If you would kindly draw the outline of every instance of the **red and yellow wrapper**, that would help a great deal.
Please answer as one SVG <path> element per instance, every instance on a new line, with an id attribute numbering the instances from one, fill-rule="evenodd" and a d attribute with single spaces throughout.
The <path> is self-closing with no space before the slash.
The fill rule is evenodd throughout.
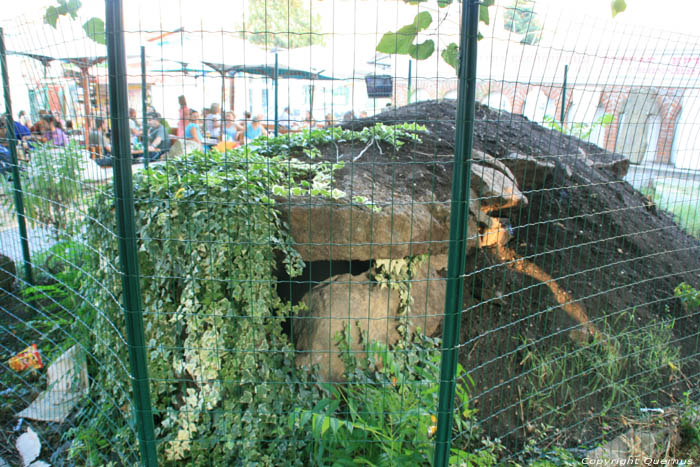
<path id="1" fill-rule="evenodd" d="M 43 366 L 40 354 L 35 343 L 11 358 L 8 362 L 11 369 L 15 371 L 22 371 L 29 368 L 41 369 Z"/>

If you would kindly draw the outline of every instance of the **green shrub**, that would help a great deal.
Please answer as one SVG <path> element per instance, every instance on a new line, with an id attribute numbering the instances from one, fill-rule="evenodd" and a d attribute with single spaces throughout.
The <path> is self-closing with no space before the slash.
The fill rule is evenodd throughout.
<path id="1" fill-rule="evenodd" d="M 293 147 L 278 139 L 264 149 L 252 144 L 226 153 L 195 154 L 145 170 L 134 178 L 138 252 L 149 380 L 161 465 L 309 465 L 300 454 L 311 439 L 311 435 L 288 421 L 289 414 L 299 409 L 310 409 L 319 398 L 319 390 L 294 365 L 294 350 L 282 330 L 282 321 L 297 312 L 276 293 L 276 267 L 281 263 L 293 279 L 304 266 L 275 210 L 275 196 L 296 195 L 340 198 L 346 195 L 333 187 L 332 176 L 343 164 L 289 158 Z M 101 409 L 71 434 L 77 440 L 71 454 L 73 458 L 99 459 L 126 465 L 136 462 L 135 427 L 131 417 L 131 381 L 121 306 L 121 279 L 112 187 L 105 187 L 89 209 L 85 225 L 86 241 L 93 249 L 90 259 L 94 278 L 83 288 L 84 297 L 100 312 L 94 320 L 94 354 L 99 366 L 91 391 Z M 383 127 L 380 134 L 398 141 L 397 131 Z M 324 133 L 312 132 L 315 139 Z"/>
<path id="2" fill-rule="evenodd" d="M 700 291 L 691 286 L 684 282 L 680 284 L 674 289 L 674 293 L 676 297 L 677 297 L 691 309 L 696 310 L 700 307 Z"/>
<path id="3" fill-rule="evenodd" d="M 135 197 L 138 227 L 139 258 L 151 395 L 155 415 L 159 457 L 163 465 L 230 463 L 277 465 L 282 458 L 291 464 L 304 464 L 294 454 L 303 444 L 304 435 L 287 430 L 286 415 L 312 396 L 310 390 L 294 374 L 293 349 L 282 331 L 281 321 L 295 312 L 277 296 L 274 276 L 278 253 L 282 257 L 289 275 L 294 278 L 303 266 L 270 202 L 267 186 L 286 177 L 265 159 L 252 153 L 235 152 L 227 156 L 199 154 L 155 168 L 135 180 Z M 86 289 L 86 296 L 100 311 L 94 326 L 96 340 L 94 352 L 102 364 L 95 391 L 107 407 L 129 406 L 128 354 L 122 336 L 126 335 L 118 299 L 121 293 L 117 241 L 110 233 L 116 230 L 109 187 L 89 210 L 86 237 L 98 254 L 92 255 L 98 280 Z"/>

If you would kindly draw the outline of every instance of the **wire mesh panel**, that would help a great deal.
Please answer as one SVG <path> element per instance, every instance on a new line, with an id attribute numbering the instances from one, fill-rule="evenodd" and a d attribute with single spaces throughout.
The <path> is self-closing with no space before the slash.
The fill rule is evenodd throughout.
<path id="1" fill-rule="evenodd" d="M 698 37 L 641 25 L 637 9 L 618 14 L 544 0 L 450 1 L 250 0 L 243 2 L 58 2 L 3 25 L 13 119 L 5 119 L 0 142 L 0 207 L 0 321 L 3 460 L 20 462 L 22 447 L 37 437 L 43 448 L 39 459 L 58 465 L 353 465 L 567 465 L 619 459 L 698 461 L 698 263 L 695 125 Z M 12 121 L 34 124 L 24 140 Z"/>
<path id="2" fill-rule="evenodd" d="M 54 26 L 43 21 L 43 12 L 16 17 L 4 24 L 5 48 L 2 59 L 9 77 L 4 97 L 6 105 L 12 102 L 12 119 L 3 114 L 1 134 L 2 174 L 0 180 L 2 220 L 0 252 L 3 263 L 3 279 L 0 302 L 0 336 L 3 440 L 0 456 L 11 465 L 28 465 L 35 457 L 28 446 L 42 446 L 40 459 L 58 466 L 74 463 L 131 465 L 138 461 L 138 446 L 131 414 L 133 409 L 123 318 L 105 312 L 120 305 L 120 268 L 106 246 L 116 245 L 115 216 L 99 218 L 95 211 L 97 202 L 111 210 L 115 202 L 109 188 L 112 182 L 108 114 L 106 50 L 103 44 L 89 38 L 82 26 L 86 19 L 59 19 Z M 24 216 L 17 214 L 17 198 L 22 200 Z M 31 274 L 26 274 L 26 260 L 31 264 Z M 23 252 L 23 237 L 27 239 L 28 250 Z M 26 237 L 17 224 L 26 227 Z"/>
<path id="3" fill-rule="evenodd" d="M 501 186 L 488 192 L 473 182 L 494 178 L 494 163 L 479 153 L 472 166 L 472 184 L 493 227 L 480 230 L 481 248 L 467 260 L 461 361 L 476 383 L 472 397 L 484 429 L 503 440 L 504 458 L 529 462 L 539 458 L 560 459 L 687 459 L 687 438 L 677 436 L 679 414 L 694 410 L 686 398 L 697 401 L 698 309 L 688 305 L 686 283 L 697 288 L 698 270 L 697 232 L 694 227 L 697 198 L 691 194 L 698 187 L 695 140 L 681 129 L 694 118 L 692 103 L 698 84 L 695 60 L 699 38 L 638 24 L 645 11 L 631 10 L 613 19 L 609 8 L 522 0 L 498 3 L 490 8 L 490 23 L 479 28 L 485 38 L 479 43 L 474 148 L 496 157 Z"/>

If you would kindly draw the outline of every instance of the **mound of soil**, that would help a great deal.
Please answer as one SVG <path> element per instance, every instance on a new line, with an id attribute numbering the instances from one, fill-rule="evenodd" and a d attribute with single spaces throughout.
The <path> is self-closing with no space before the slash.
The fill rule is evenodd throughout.
<path id="1" fill-rule="evenodd" d="M 698 318 L 681 307 L 672 290 L 683 281 L 697 287 L 700 280 L 699 242 L 682 231 L 668 214 L 656 209 L 647 198 L 614 173 L 592 167 L 585 159 L 607 162 L 621 158 L 596 146 L 542 127 L 522 116 L 493 110 L 477 103 L 475 115 L 474 147 L 500 159 L 514 152 L 535 156 L 545 156 L 571 170 L 542 188 L 524 192 L 530 202 L 525 206 L 501 211 L 497 216 L 510 223 L 514 235 L 508 246 L 546 272 L 585 309 L 591 320 L 599 326 L 622 313 L 630 313 L 639 329 L 653 321 L 674 318 L 674 343 L 680 350 L 684 376 L 672 378 L 644 396 L 642 402 L 662 407 L 677 401 L 682 391 L 697 383 Z M 490 249 L 481 247 L 468 257 L 461 339 L 460 361 L 475 382 L 472 399 L 489 434 L 506 438 L 507 444 L 515 449 L 528 434 L 526 428 L 547 420 L 523 409 L 523 399 L 533 388 L 524 387 L 524 341 L 534 342 L 540 350 L 567 343 L 567 331 L 577 324 L 563 312 L 546 285 L 501 265 Z M 353 167 L 346 167 L 340 178 L 367 172 L 374 182 L 386 184 L 398 193 L 434 192 L 437 199 L 450 199 L 452 160 L 445 156 L 454 152 L 456 102 L 452 101 L 429 101 L 389 110 L 374 117 L 343 124 L 347 128 L 358 129 L 376 123 L 417 122 L 428 127 L 421 143 L 407 144 L 396 152 L 370 148 Z M 578 444 L 596 439 L 602 431 L 599 425 L 615 423 L 598 415 L 605 402 L 599 392 L 593 391 L 557 420 L 570 428 L 556 434 L 556 445 Z M 331 160 L 344 151 L 328 148 L 323 153 Z"/>

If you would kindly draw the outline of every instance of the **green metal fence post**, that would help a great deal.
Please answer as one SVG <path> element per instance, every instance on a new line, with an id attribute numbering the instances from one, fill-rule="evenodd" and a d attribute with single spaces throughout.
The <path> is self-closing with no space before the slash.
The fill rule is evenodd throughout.
<path id="1" fill-rule="evenodd" d="M 566 105 L 567 78 L 568 72 L 568 65 L 565 65 L 564 72 L 563 86 L 562 90 L 561 113 L 560 117 L 562 129 L 565 123 Z"/>
<path id="2" fill-rule="evenodd" d="M 278 103 L 278 82 L 279 74 L 278 55 L 276 52 L 275 55 L 274 82 L 274 136 L 277 137 L 279 133 Z"/>
<path id="3" fill-rule="evenodd" d="M 9 148 L 12 166 L 12 174 L 16 212 L 17 216 L 21 247 L 23 256 L 25 280 L 28 284 L 33 284 L 33 277 L 26 224 L 23 195 L 19 173 L 19 168 L 16 144 L 16 134 L 13 120 L 9 82 L 9 74 L 7 68 L 6 52 L 3 29 L 0 27 L 0 61 L 2 68 L 2 82 L 5 101 L 5 106 L 7 117 L 6 122 L 9 135 Z"/>
<path id="4" fill-rule="evenodd" d="M 408 74 L 407 95 L 407 104 L 410 104 L 411 100 L 412 77 L 412 60 L 409 60 L 408 67 Z"/>
<path id="5" fill-rule="evenodd" d="M 448 269 L 442 345 L 439 402 L 436 443 L 434 467 L 448 466 L 455 393 L 455 385 L 463 294 L 469 198 L 474 118 L 476 79 L 476 59 L 479 7 L 479 0 L 465 0 L 463 4 L 460 46 L 459 87 L 456 130 L 454 168 L 452 188 Z"/>
<path id="6" fill-rule="evenodd" d="M 122 274 L 123 300 L 134 395 L 135 414 L 142 460 L 142 464 L 149 467 L 157 465 L 153 415 L 151 405 L 143 321 L 137 250 L 131 165 L 130 137 L 123 28 L 122 0 L 106 0 L 106 32 L 108 59 L 110 115 L 113 134 L 112 145 L 115 200 L 119 239 L 119 248 Z"/>
<path id="7" fill-rule="evenodd" d="M 147 170 L 149 166 L 149 149 L 148 147 L 150 143 L 148 136 L 149 129 L 148 126 L 147 107 L 146 100 L 147 96 L 146 87 L 146 66 L 145 47 L 141 45 L 140 53 L 141 51 L 141 87 L 142 109 L 142 131 L 143 155 L 143 160 L 144 166 Z"/>

